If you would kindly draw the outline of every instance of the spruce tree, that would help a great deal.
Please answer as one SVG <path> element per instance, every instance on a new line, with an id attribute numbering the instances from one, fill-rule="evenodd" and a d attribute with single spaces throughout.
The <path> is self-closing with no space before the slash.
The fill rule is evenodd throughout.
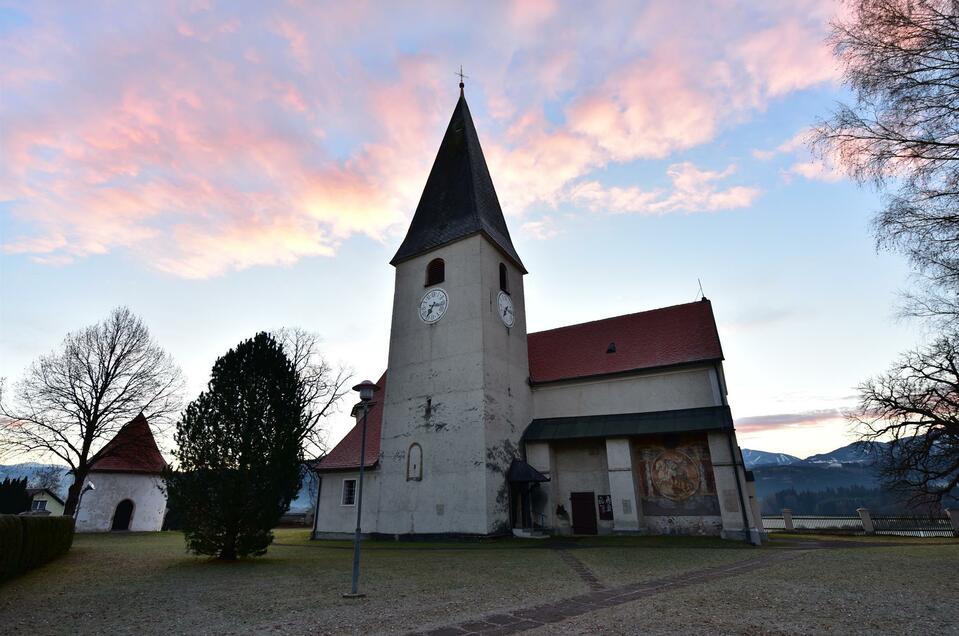
<path id="1" fill-rule="evenodd" d="M 30 509 L 31 501 L 31 497 L 26 493 L 27 482 L 27 478 L 17 479 L 6 478 L 0 484 L 0 514 L 18 514 Z"/>
<path id="2" fill-rule="evenodd" d="M 264 554 L 273 539 L 272 531 L 300 487 L 299 452 L 299 430 L 303 406 L 295 368 L 278 344 L 268 333 L 260 333 L 229 351 L 214 364 L 207 390 L 188 406 L 176 428 L 178 470 L 167 475 L 170 508 L 178 511 L 189 551 L 228 560 Z"/>

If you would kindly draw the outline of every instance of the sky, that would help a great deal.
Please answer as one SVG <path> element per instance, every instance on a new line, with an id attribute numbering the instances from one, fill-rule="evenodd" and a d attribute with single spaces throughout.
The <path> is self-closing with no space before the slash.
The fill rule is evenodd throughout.
<path id="1" fill-rule="evenodd" d="M 910 275 L 903 258 L 876 250 L 869 228 L 881 195 L 846 179 L 831 160 L 812 157 L 805 142 L 810 126 L 849 97 L 825 38 L 840 4 L 823 0 L 590 3 L 560 2 L 195 2 L 0 3 L 0 375 L 12 384 L 34 358 L 55 348 L 67 332 L 101 320 L 118 304 L 136 311 L 185 372 L 190 400 L 204 388 L 214 359 L 259 330 L 298 326 L 320 334 L 327 359 L 351 367 L 357 379 L 377 379 L 386 365 L 394 270 L 388 263 L 404 235 L 458 95 L 460 64 L 466 72 L 466 95 L 517 251 L 530 271 L 525 283 L 529 331 L 694 301 L 701 287 L 713 304 L 723 344 L 730 402 L 742 447 L 807 456 L 849 443 L 854 437 L 842 414 L 855 404 L 856 384 L 880 372 L 921 337 L 915 325 L 897 320 L 895 304 Z M 348 402 L 329 422 L 331 443 L 351 425 Z"/>

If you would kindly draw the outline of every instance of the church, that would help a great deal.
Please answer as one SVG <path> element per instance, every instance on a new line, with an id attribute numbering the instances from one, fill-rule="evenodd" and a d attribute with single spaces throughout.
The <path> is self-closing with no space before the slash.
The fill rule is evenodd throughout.
<path id="1" fill-rule="evenodd" d="M 363 411 L 367 410 L 361 531 L 370 537 L 469 536 L 628 533 L 710 535 L 759 543 L 761 525 L 755 490 L 736 439 L 723 370 L 724 355 L 709 299 L 528 334 L 523 280 L 528 271 L 513 244 L 460 83 L 460 95 L 407 234 L 390 263 L 396 270 L 388 364 L 371 403 L 354 407 L 356 425 L 315 467 L 319 483 L 313 538 L 347 537 L 355 528 Z"/>

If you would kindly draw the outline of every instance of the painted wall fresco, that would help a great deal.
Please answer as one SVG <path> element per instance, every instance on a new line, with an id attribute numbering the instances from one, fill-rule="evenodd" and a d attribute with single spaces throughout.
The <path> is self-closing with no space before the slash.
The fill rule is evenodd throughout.
<path id="1" fill-rule="evenodd" d="M 695 516 L 720 514 L 706 434 L 674 434 L 633 439 L 633 459 L 637 493 L 644 516 Z"/>

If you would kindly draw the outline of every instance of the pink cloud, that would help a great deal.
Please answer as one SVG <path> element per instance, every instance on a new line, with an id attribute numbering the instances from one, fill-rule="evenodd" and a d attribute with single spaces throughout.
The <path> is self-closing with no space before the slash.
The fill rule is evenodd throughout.
<path id="1" fill-rule="evenodd" d="M 667 189 L 605 183 L 600 171 L 611 164 L 663 159 L 707 143 L 783 95 L 833 80 L 822 64 L 823 2 L 776 8 L 708 4 L 693 17 L 686 8 L 665 4 L 636 9 L 585 7 L 544 0 L 486 7 L 482 12 L 454 11 L 441 4 L 416 11 L 351 3 L 331 6 L 236 4 L 91 6 L 62 10 L 30 5 L 28 20 L 0 41 L 0 80 L 12 91 L 0 104 L 1 194 L 16 225 L 2 249 L 56 264 L 115 250 L 129 250 L 155 268 L 181 276 L 202 277 L 260 265 L 285 265 L 307 256 L 332 256 L 347 237 L 362 233 L 380 241 L 401 233 L 419 195 L 455 96 L 452 58 L 465 58 L 472 108 L 506 213 L 521 217 L 527 233 L 545 238 L 560 230 L 548 214 L 561 204 L 624 212 L 660 213 L 722 210 L 748 206 L 759 190 L 747 184 L 725 185 L 731 173 L 712 172 L 672 158 Z"/>
<path id="2" fill-rule="evenodd" d="M 754 149 L 752 153 L 754 157 L 762 161 L 767 161 L 783 154 L 791 158 L 791 164 L 782 172 L 787 179 L 797 175 L 806 179 L 830 182 L 835 182 L 845 179 L 846 175 L 840 166 L 840 157 L 836 151 L 827 152 L 824 156 L 815 156 L 812 152 L 810 146 L 812 137 L 808 128 L 798 132 L 792 137 L 771 150 Z"/>
<path id="3" fill-rule="evenodd" d="M 840 68 L 823 38 L 822 30 L 808 24 L 803 24 L 798 17 L 791 17 L 774 26 L 750 35 L 735 46 L 734 55 L 743 65 L 744 70 L 751 78 L 752 100 L 758 104 L 770 97 L 777 97 L 826 82 L 837 82 L 840 76 Z"/>
<path id="4" fill-rule="evenodd" d="M 667 173 L 672 183 L 672 188 L 646 191 L 636 187 L 604 187 L 594 180 L 576 185 L 570 193 L 571 199 L 593 210 L 618 213 L 664 214 L 678 212 L 692 213 L 699 212 L 711 212 L 749 207 L 761 193 L 758 188 L 742 186 L 719 187 L 719 183 L 725 180 L 735 172 L 735 166 L 731 165 L 721 172 L 699 169 L 690 162 L 670 166 Z"/>
<path id="5" fill-rule="evenodd" d="M 783 413 L 737 418 L 735 424 L 738 431 L 750 434 L 783 429 L 784 428 L 805 428 L 819 426 L 829 422 L 840 423 L 847 422 L 846 418 L 849 411 L 845 409 L 832 408 L 790 413 Z"/>

